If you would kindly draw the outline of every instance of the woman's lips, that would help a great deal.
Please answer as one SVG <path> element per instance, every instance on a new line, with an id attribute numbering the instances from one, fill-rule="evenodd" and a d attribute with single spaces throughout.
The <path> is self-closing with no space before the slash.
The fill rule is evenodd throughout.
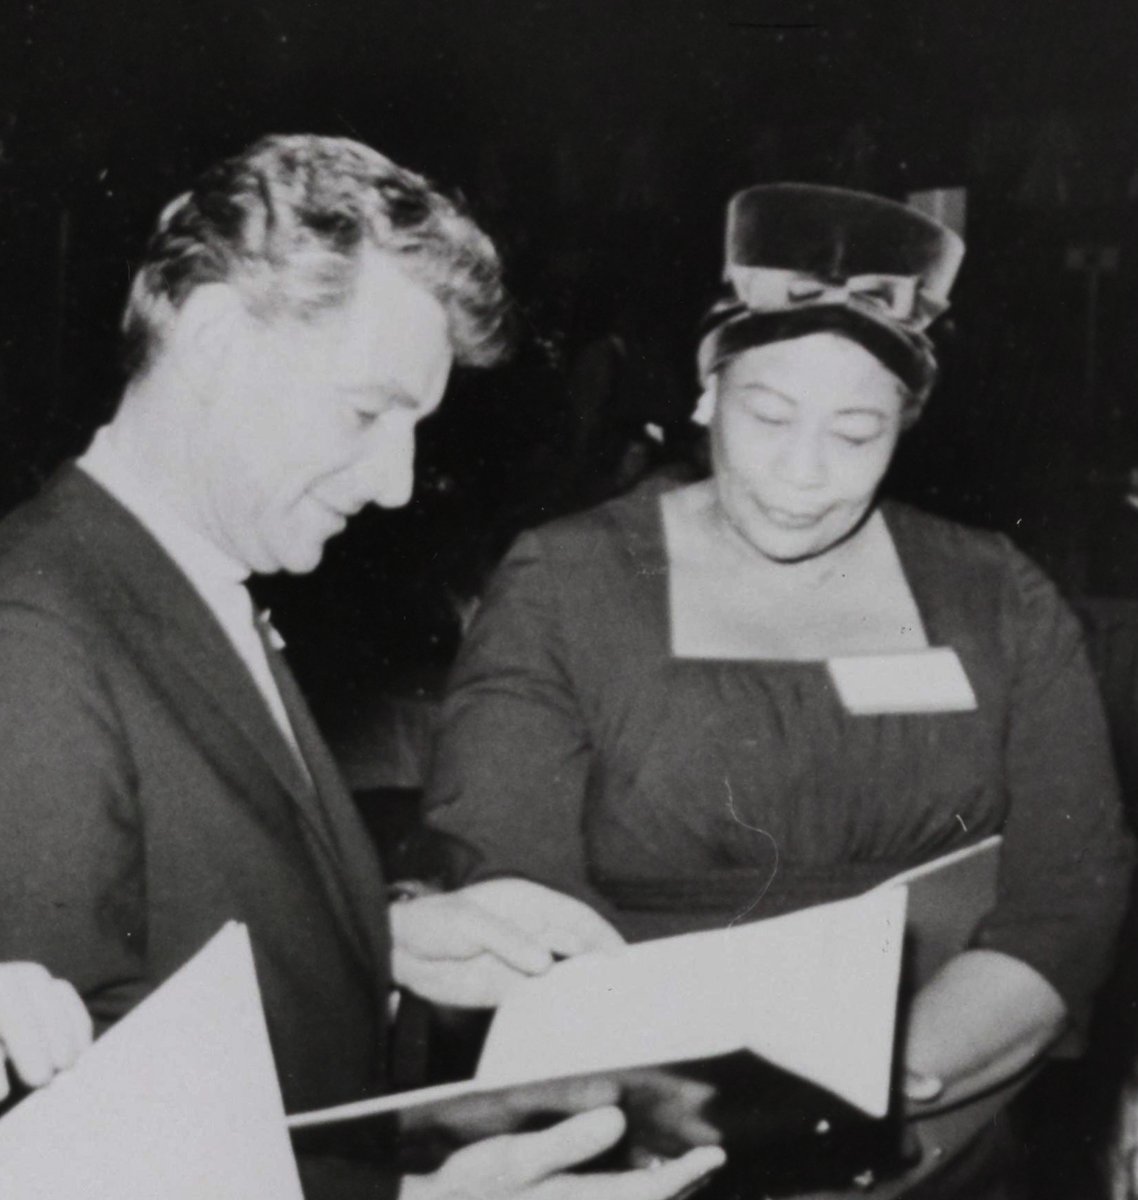
<path id="1" fill-rule="evenodd" d="M 781 528 L 792 530 L 802 530 L 815 526 L 823 517 L 825 512 L 813 513 L 800 513 L 769 506 L 764 506 L 764 512 L 771 523 Z"/>

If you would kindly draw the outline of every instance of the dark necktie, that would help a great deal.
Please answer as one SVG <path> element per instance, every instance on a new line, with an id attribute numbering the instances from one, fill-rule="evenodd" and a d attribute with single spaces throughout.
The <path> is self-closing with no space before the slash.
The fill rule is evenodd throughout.
<path id="1" fill-rule="evenodd" d="M 304 773 L 304 784 L 295 798 L 311 853 L 333 902 L 365 947 L 367 938 L 359 923 L 359 915 L 348 894 L 344 849 L 337 832 L 344 829 L 344 822 L 336 819 L 337 807 L 350 806 L 351 801 L 339 776 L 338 769 L 320 734 L 310 710 L 280 649 L 281 642 L 266 613 L 259 613 L 254 621 L 271 672 L 295 738 Z"/>

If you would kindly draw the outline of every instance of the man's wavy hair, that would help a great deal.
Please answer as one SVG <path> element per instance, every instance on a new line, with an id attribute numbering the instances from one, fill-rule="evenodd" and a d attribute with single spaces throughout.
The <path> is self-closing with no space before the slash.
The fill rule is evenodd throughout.
<path id="1" fill-rule="evenodd" d="M 452 350 L 458 363 L 485 367 L 501 360 L 508 350 L 507 305 L 498 256 L 490 240 L 458 204 L 433 189 L 426 179 L 402 168 L 369 147 L 349 139 L 308 135 L 273 135 L 206 171 L 191 189 L 164 208 L 133 282 L 123 320 L 124 365 L 129 378 L 143 374 L 153 363 L 173 317 L 194 287 L 222 281 L 238 289 L 250 313 L 264 320 L 286 315 L 307 321 L 346 302 L 352 294 L 364 247 L 369 244 L 395 257 L 401 269 L 436 298 L 447 313 Z"/>

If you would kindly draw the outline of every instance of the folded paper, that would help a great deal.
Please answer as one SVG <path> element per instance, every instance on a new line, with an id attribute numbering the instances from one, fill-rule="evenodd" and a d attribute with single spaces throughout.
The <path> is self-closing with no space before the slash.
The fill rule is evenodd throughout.
<path id="1" fill-rule="evenodd" d="M 107 1033 L 73 1067 L 42 1090 L 28 1097 L 0 1122 L 0 1196 L 32 1200 L 152 1200 L 251 1200 L 303 1200 L 259 995 L 246 927 L 230 922 L 195 957 Z"/>
<path id="2" fill-rule="evenodd" d="M 752 924 L 640 943 L 611 954 L 582 956 L 559 964 L 544 976 L 522 982 L 508 994 L 496 1014 L 473 1080 L 291 1116 L 292 1128 L 372 1115 L 548 1080 L 696 1061 L 748 1050 L 772 1064 L 816 1084 L 872 1116 L 883 1116 L 888 1108 L 907 891 L 896 887 Z"/>

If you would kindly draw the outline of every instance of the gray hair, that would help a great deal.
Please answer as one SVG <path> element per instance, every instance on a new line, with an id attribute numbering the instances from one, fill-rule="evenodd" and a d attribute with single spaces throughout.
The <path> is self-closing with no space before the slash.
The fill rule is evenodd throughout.
<path id="1" fill-rule="evenodd" d="M 500 361 L 508 349 L 506 322 L 508 308 L 499 259 L 492 242 L 458 204 L 436 191 L 425 178 L 402 168 L 365 145 L 345 138 L 294 135 L 267 137 L 205 172 L 193 187 L 164 208 L 133 282 L 123 320 L 125 366 L 130 376 L 143 373 L 151 366 L 174 315 L 194 287 L 222 281 L 238 289 L 250 313 L 265 320 L 285 315 L 305 321 L 346 302 L 352 294 L 364 246 L 369 244 L 395 257 L 401 270 L 436 298 L 446 311 L 452 348 L 458 363 L 482 366 Z"/>

